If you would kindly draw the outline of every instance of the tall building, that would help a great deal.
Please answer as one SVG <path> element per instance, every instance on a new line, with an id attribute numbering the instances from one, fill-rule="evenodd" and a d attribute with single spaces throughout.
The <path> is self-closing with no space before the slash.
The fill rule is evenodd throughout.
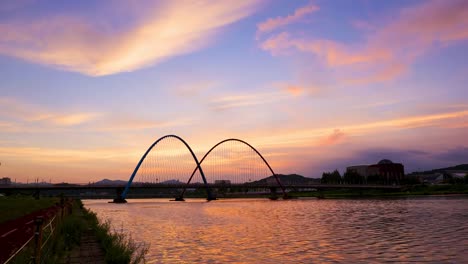
<path id="1" fill-rule="evenodd" d="M 404 178 L 404 166 L 400 163 L 394 163 L 390 160 L 386 159 L 381 159 L 377 164 L 365 165 L 360 165 L 347 167 L 347 171 L 356 173 L 364 178 L 364 182 L 370 183 L 395 184 L 400 184 Z"/>

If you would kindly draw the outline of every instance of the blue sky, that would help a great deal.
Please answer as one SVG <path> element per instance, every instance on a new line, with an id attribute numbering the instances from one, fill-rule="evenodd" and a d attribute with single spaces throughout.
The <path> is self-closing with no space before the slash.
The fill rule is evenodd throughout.
<path id="1" fill-rule="evenodd" d="M 56 1 L 26 0 L 0 2 L 0 149 L 1 175 L 23 180 L 34 177 L 59 181 L 87 182 L 103 178 L 126 179 L 147 146 L 162 135 L 173 133 L 183 137 L 201 154 L 218 141 L 228 137 L 242 138 L 255 146 L 271 161 L 277 172 L 319 177 L 324 170 L 343 169 L 348 165 L 376 162 L 385 157 L 405 165 L 407 171 L 453 165 L 468 161 L 468 146 L 466 142 L 468 111 L 466 84 L 468 80 L 468 4 L 464 1 L 197 1 L 149 1 L 134 3 L 116 0 L 103 2 L 87 1 L 60 3 Z"/>

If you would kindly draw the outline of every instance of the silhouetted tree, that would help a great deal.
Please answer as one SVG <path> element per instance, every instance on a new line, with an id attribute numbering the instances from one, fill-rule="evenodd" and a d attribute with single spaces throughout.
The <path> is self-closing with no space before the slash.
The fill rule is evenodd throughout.
<path id="1" fill-rule="evenodd" d="M 451 174 L 445 173 L 443 175 L 443 183 L 448 183 L 453 184 L 453 176 Z"/>
<path id="2" fill-rule="evenodd" d="M 444 183 L 457 184 L 461 184 L 465 183 L 466 176 L 463 178 L 455 176 L 452 175 L 448 173 L 444 173 Z"/>
<path id="3" fill-rule="evenodd" d="M 409 185 L 420 184 L 421 182 L 419 177 L 414 175 L 406 175 L 406 176 L 401 182 L 401 184 L 405 184 Z"/>
<path id="4" fill-rule="evenodd" d="M 333 172 L 325 172 L 322 174 L 321 183 L 332 184 L 339 184 L 343 181 L 342 180 L 341 176 L 338 170 L 334 170 Z"/>
<path id="5" fill-rule="evenodd" d="M 343 179 L 345 183 L 350 184 L 363 184 L 365 179 L 363 179 L 365 178 L 356 172 L 351 170 L 352 171 L 346 171 L 344 175 L 343 174 Z"/>

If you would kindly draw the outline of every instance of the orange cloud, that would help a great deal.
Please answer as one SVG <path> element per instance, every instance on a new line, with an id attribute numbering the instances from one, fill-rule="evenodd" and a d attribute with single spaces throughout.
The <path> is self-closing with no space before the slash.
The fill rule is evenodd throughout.
<path id="1" fill-rule="evenodd" d="M 66 113 L 59 113 L 45 109 L 39 106 L 21 102 L 12 98 L 0 97 L 0 117 L 28 123 L 40 122 L 48 124 L 52 124 L 58 126 L 73 126 L 85 123 L 95 119 L 101 114 L 97 113 L 84 112 Z"/>
<path id="2" fill-rule="evenodd" d="M 374 71 L 369 75 L 358 77 L 353 77 L 345 79 L 344 82 L 351 84 L 364 84 L 378 82 L 382 82 L 389 81 L 396 78 L 408 70 L 408 66 L 404 64 L 399 63 L 390 64 L 386 65 L 383 69 L 378 69 Z"/>
<path id="3" fill-rule="evenodd" d="M 317 5 L 310 4 L 299 8 L 295 10 L 293 14 L 285 17 L 281 17 L 271 18 L 265 21 L 258 24 L 257 27 L 257 33 L 265 33 L 270 32 L 276 29 L 287 25 L 293 23 L 297 22 L 304 18 L 307 15 L 317 11 L 320 9 Z"/>
<path id="4" fill-rule="evenodd" d="M 415 128 L 430 127 L 451 128 L 457 124 L 466 123 L 468 120 L 468 110 L 459 111 L 416 116 L 391 119 L 364 123 L 346 124 L 337 124 L 341 128 L 337 130 L 333 127 L 309 128 L 286 130 L 279 130 L 274 134 L 267 136 L 263 135 L 252 135 L 250 141 L 257 146 L 273 148 L 309 147 L 325 145 L 323 144 L 337 142 L 345 136 L 363 136 L 379 132 L 388 132 Z M 335 131 L 330 136 L 330 130 Z"/>
<path id="5" fill-rule="evenodd" d="M 342 130 L 338 129 L 335 129 L 331 134 L 321 140 L 320 141 L 319 145 L 330 145 L 335 144 L 339 142 L 344 138 L 345 134 Z"/>
<path id="6" fill-rule="evenodd" d="M 181 85 L 177 85 L 174 90 L 175 90 L 176 95 L 180 96 L 181 97 L 193 97 L 198 95 L 219 85 L 220 84 L 214 81 L 199 81 L 201 82 L 190 83 Z"/>
<path id="7" fill-rule="evenodd" d="M 246 94 L 244 95 L 230 95 L 214 98 L 211 102 L 211 107 L 215 110 L 223 110 L 233 108 L 250 106 L 270 103 L 279 101 L 280 100 L 286 98 L 291 95 L 280 92 L 271 92 L 269 93 Z"/>
<path id="8" fill-rule="evenodd" d="M 93 24 L 88 18 L 63 14 L 26 21 L 4 21 L 0 26 L 0 54 L 11 56 L 65 70 L 74 71 L 93 76 L 105 75 L 127 71 L 131 71 L 163 61 L 170 57 L 187 53 L 200 49 L 208 44 L 216 30 L 235 22 L 253 13 L 258 4 L 258 0 L 248 0 L 244 1 L 217 1 L 213 2 L 175 1 L 168 1 L 164 5 L 155 3 L 146 5 L 144 14 L 128 28 L 119 28 L 113 27 L 111 22 L 99 20 Z M 132 17 L 135 8 L 124 9 L 127 17 Z"/>
<path id="9" fill-rule="evenodd" d="M 106 116 L 99 120 L 99 122 L 88 129 L 95 131 L 114 131 L 129 130 L 133 131 L 152 128 L 170 128 L 182 126 L 188 126 L 193 124 L 193 119 L 187 118 L 172 118 L 169 120 L 158 120 L 146 119 L 138 117 L 120 116 Z"/>
<path id="10" fill-rule="evenodd" d="M 302 94 L 304 89 L 302 87 L 296 86 L 287 86 L 286 89 L 288 92 L 294 96 L 298 96 Z"/>
<path id="11" fill-rule="evenodd" d="M 468 39 L 468 2 L 461 0 L 452 1 L 430 1 L 414 7 L 403 9 L 394 20 L 381 28 L 377 28 L 364 37 L 364 43 L 350 44 L 340 43 L 332 40 L 298 37 L 292 36 L 285 31 L 262 41 L 261 48 L 268 51 L 273 55 L 280 55 L 293 51 L 297 51 L 314 54 L 328 66 L 349 71 L 351 77 L 363 71 L 368 74 L 359 78 L 344 78 L 350 83 L 360 84 L 390 80 L 396 78 L 406 72 L 410 64 L 419 56 L 431 49 L 443 45 L 447 45 L 462 40 Z M 355 65 L 360 66 L 356 71 Z"/>

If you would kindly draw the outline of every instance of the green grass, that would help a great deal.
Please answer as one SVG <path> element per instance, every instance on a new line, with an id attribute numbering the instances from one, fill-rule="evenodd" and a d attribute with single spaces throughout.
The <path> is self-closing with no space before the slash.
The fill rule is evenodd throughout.
<path id="1" fill-rule="evenodd" d="M 90 211 L 86 210 L 84 212 L 84 216 L 89 225 L 94 231 L 105 253 L 105 259 L 106 263 L 120 263 L 125 264 L 129 263 L 136 264 L 145 262 L 145 256 L 149 248 L 145 245 L 139 245 L 129 237 L 122 233 L 116 232 L 112 232 L 110 222 L 100 223 L 97 218 L 96 214 Z"/>
<path id="2" fill-rule="evenodd" d="M 71 252 L 80 246 L 81 235 L 89 229 L 93 230 L 104 251 L 106 263 L 129 264 L 144 263 L 148 247 L 139 245 L 129 237 L 121 233 L 115 232 L 111 232 L 110 222 L 100 223 L 94 213 L 84 209 L 80 200 L 75 200 L 73 206 L 71 214 L 65 216 L 63 220 L 57 225 L 55 234 L 45 246 L 42 252 L 41 263 L 48 264 L 65 263 L 64 261 Z M 12 261 L 13 264 L 20 264 L 29 263 L 33 254 L 34 243 L 32 243 L 27 247 L 18 255 Z"/>
<path id="3" fill-rule="evenodd" d="M 45 244 L 41 254 L 41 263 L 46 264 L 52 264 L 59 263 L 71 249 L 80 243 L 81 234 L 85 228 L 82 218 L 78 213 L 80 205 L 79 201 L 76 201 L 73 205 L 72 210 L 72 214 L 66 216 L 55 228 L 55 232 L 49 241 Z M 34 252 L 34 242 L 32 241 L 24 250 L 13 259 L 12 264 L 19 264 L 30 263 Z M 43 234 L 43 242 L 50 231 L 48 228 Z"/>
<path id="4" fill-rule="evenodd" d="M 41 209 L 47 208 L 54 205 L 55 203 L 59 202 L 59 198 L 41 198 L 37 200 L 32 197 L 24 196 L 0 196 L 0 212 L 2 212 L 0 215 L 0 223 L 6 222 L 6 221 L 18 218 Z"/>

